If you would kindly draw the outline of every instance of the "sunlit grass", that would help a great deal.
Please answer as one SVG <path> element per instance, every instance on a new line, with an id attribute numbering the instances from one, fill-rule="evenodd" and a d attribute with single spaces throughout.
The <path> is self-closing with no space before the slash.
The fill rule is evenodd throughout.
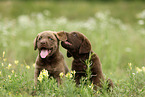
<path id="1" fill-rule="evenodd" d="M 31 96 L 31 94 L 33 91 L 37 91 L 36 94 L 38 96 L 63 96 L 65 95 L 66 97 L 75 96 L 81 97 L 83 96 L 87 97 L 94 96 L 109 96 L 114 97 L 119 96 L 141 96 L 145 95 L 145 81 L 144 83 L 145 77 L 145 67 L 138 67 L 131 63 L 128 63 L 128 67 L 126 68 L 128 77 L 125 79 L 118 79 L 120 80 L 114 79 L 114 87 L 112 92 L 107 92 L 107 85 L 108 84 L 104 83 L 102 88 L 96 91 L 93 89 L 94 85 L 89 82 L 89 78 L 82 79 L 81 84 L 78 86 L 75 85 L 74 77 L 75 75 L 75 71 L 70 71 L 72 72 L 68 73 L 65 75 L 62 73 L 60 73 L 60 76 L 63 81 L 62 85 L 59 86 L 59 88 L 55 79 L 51 77 L 48 80 L 49 72 L 46 70 L 42 70 L 38 78 L 39 82 L 37 87 L 34 87 L 34 83 L 33 74 L 30 73 L 34 73 L 34 67 L 33 65 L 29 66 L 30 65 L 24 65 L 19 63 L 15 64 L 8 63 L 7 61 L 3 61 L 3 58 L 6 58 L 4 57 L 2 57 L 0 61 L 1 65 L 0 66 L 1 69 L 0 74 L 0 90 L 1 96 L 25 96 L 23 95 Z M 14 60 L 17 61 L 19 60 Z"/>

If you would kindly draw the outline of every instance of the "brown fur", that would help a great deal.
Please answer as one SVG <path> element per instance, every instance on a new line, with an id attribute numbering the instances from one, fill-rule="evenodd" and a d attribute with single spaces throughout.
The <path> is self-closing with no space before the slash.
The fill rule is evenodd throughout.
<path id="1" fill-rule="evenodd" d="M 59 40 L 65 40 L 65 36 L 62 35 L 56 32 L 49 31 L 45 31 L 40 33 L 39 33 L 35 39 L 34 42 L 34 50 L 38 49 L 39 52 L 36 60 L 35 72 L 34 77 L 35 81 L 35 85 L 37 85 L 37 79 L 39 75 L 41 70 L 44 69 L 48 71 L 49 75 L 55 77 L 58 83 L 58 86 L 61 82 L 59 74 L 62 72 L 65 74 L 69 71 L 67 65 L 65 63 L 64 58 L 62 54 L 59 50 Z M 51 52 L 45 57 L 47 58 L 42 58 L 40 54 L 42 50 L 43 49 L 51 50 Z"/>
<path id="2" fill-rule="evenodd" d="M 82 76 L 85 77 L 86 75 L 86 71 L 87 67 L 85 63 L 86 60 L 89 59 L 90 54 L 91 56 L 91 63 L 92 61 L 91 70 L 91 79 L 90 79 L 95 86 L 96 90 L 98 85 L 99 86 L 101 87 L 101 80 L 104 80 L 104 78 L 102 70 L 101 63 L 99 58 L 91 49 L 91 44 L 90 42 L 82 33 L 78 32 L 72 32 L 68 33 L 66 31 L 64 35 L 68 36 L 66 40 L 61 42 L 62 48 L 63 46 L 66 50 L 67 48 L 67 56 L 70 57 L 72 56 L 74 59 L 72 63 L 72 70 L 75 70 L 76 72 L 75 78 L 76 84 L 77 84 L 81 83 L 79 82 Z M 110 87 L 114 87 L 113 86 L 112 80 L 108 79 L 108 84 L 109 82 L 108 86 Z M 62 33 L 64 33 L 63 31 Z"/>

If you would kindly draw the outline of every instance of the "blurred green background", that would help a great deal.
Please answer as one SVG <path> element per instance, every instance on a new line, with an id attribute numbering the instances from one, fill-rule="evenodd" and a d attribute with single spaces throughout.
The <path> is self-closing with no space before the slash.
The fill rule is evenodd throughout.
<path id="1" fill-rule="evenodd" d="M 93 50 L 95 51 L 100 58 L 104 74 L 109 77 L 113 79 L 119 79 L 126 78 L 126 68 L 130 62 L 135 65 L 140 67 L 144 66 L 145 62 L 145 42 L 144 44 L 145 38 L 145 8 L 145 4 L 144 0 L 132 0 L 135 2 L 131 2 L 131 0 L 102 0 L 98 0 L 98 2 L 91 0 L 83 0 L 78 2 L 75 0 L 64 1 L 58 0 L 47 1 L 35 0 L 31 1 L 27 0 L 22 0 L 14 1 L 1 1 L 0 4 L 0 53 L 2 56 L 2 52 L 5 51 L 8 62 L 12 63 L 16 60 L 18 60 L 22 63 L 25 63 L 31 66 L 35 61 L 37 55 L 37 51 L 34 51 L 33 46 L 33 41 L 36 36 L 40 32 L 47 30 L 58 31 L 62 31 L 62 30 L 70 32 L 71 31 L 79 31 L 86 35 L 91 42 Z M 66 56 L 66 50 L 60 46 L 60 50 L 62 51 L 68 66 L 71 68 L 71 62 L 72 58 L 68 59 Z M 57 1 L 59 2 L 52 2 Z"/>

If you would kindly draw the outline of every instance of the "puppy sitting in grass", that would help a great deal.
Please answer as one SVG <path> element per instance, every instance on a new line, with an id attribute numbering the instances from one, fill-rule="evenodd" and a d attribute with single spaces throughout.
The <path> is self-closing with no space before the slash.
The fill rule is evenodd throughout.
<path id="1" fill-rule="evenodd" d="M 64 35 L 63 32 L 59 33 L 51 31 L 46 31 L 39 33 L 35 39 L 34 42 L 34 50 L 38 49 L 39 52 L 35 63 L 36 64 L 35 69 L 34 80 L 35 78 L 35 87 L 37 84 L 38 77 L 40 73 L 40 71 L 42 71 L 44 69 L 48 71 L 49 75 L 54 77 L 57 80 L 58 84 L 58 86 L 61 82 L 61 80 L 59 74 L 61 73 L 66 74 L 69 70 L 66 64 L 65 63 L 64 58 L 62 54 L 59 50 L 59 43 L 60 39 L 62 41 L 66 40 L 66 36 L 62 36 Z"/>
<path id="2" fill-rule="evenodd" d="M 90 80 L 94 85 L 95 86 L 94 89 L 97 90 L 97 86 L 102 87 L 102 82 L 100 81 L 105 79 L 104 78 L 102 70 L 101 63 L 99 58 L 91 49 L 91 44 L 90 42 L 82 33 L 78 32 L 69 32 L 71 33 L 63 32 L 63 31 L 60 33 L 65 34 L 63 36 L 68 38 L 64 38 L 67 40 L 63 40 L 61 43 L 62 47 L 65 47 L 63 48 L 67 49 L 67 57 L 73 57 L 74 59 L 72 63 L 72 70 L 76 70 L 75 79 L 77 86 L 80 82 L 81 77 L 85 77 L 87 76 L 86 73 L 87 66 L 85 62 L 87 61 L 85 60 L 89 60 L 89 56 L 91 58 L 90 60 L 91 76 Z M 111 79 L 106 80 L 108 81 L 108 88 L 112 87 L 113 89 L 113 83 Z"/>

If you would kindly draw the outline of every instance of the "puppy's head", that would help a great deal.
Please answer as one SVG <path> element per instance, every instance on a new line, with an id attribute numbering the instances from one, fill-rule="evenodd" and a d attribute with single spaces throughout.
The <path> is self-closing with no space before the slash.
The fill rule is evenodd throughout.
<path id="1" fill-rule="evenodd" d="M 87 40 L 87 36 L 86 38 L 82 33 L 78 32 L 72 32 L 64 34 L 66 35 L 67 39 L 66 41 L 62 41 L 61 43 L 62 47 L 63 47 L 69 51 L 67 52 L 73 53 L 77 54 L 75 53 L 80 54 L 89 53 L 91 49 L 91 45 L 88 39 Z M 69 57 L 72 56 L 68 54 L 67 56 Z"/>
<path id="2" fill-rule="evenodd" d="M 51 56 L 58 50 L 59 46 L 59 40 L 64 41 L 66 37 L 62 36 L 66 34 L 63 34 L 63 35 L 58 32 L 57 34 L 57 32 L 49 31 L 45 31 L 40 33 L 39 33 L 35 39 L 34 42 L 34 50 L 38 49 L 39 50 L 39 54 L 41 58 L 45 58 Z M 60 32 L 63 33 L 65 32 Z"/>

